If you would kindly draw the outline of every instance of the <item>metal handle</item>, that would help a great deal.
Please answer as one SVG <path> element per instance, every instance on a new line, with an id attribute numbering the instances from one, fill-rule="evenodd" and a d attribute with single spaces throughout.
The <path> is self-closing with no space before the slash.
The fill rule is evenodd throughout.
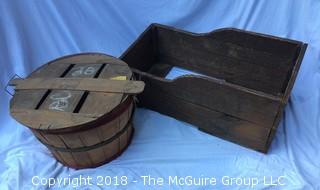
<path id="1" fill-rule="evenodd" d="M 20 75 L 14 74 L 10 79 L 5 86 L 5 88 L 4 89 L 6 93 L 12 96 L 13 96 L 13 93 L 9 91 L 8 87 L 12 85 L 10 85 L 10 81 L 11 81 L 18 78 L 22 79 L 22 77 L 18 76 Z"/>

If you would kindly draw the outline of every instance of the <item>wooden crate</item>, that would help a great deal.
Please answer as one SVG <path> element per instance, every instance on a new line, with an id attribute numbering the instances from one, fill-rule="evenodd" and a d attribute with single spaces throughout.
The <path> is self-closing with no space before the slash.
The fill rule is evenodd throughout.
<path id="1" fill-rule="evenodd" d="M 132 72 L 126 63 L 113 57 L 102 54 L 94 53 L 87 53 L 85 54 L 79 54 L 63 57 L 52 61 L 33 72 L 25 79 L 14 79 L 9 83 L 16 86 L 15 93 L 10 102 L 10 111 L 12 116 L 19 122 L 31 129 L 40 142 L 47 146 L 57 160 L 67 166 L 78 169 L 81 168 L 96 167 L 112 160 L 121 154 L 129 144 L 132 138 L 133 130 L 131 119 L 134 106 L 133 97 L 137 90 L 136 86 L 131 86 L 138 84 L 140 88 L 138 91 L 143 91 L 144 82 L 132 81 Z"/>
<path id="2" fill-rule="evenodd" d="M 146 87 L 143 93 L 139 95 L 140 105 L 198 126 L 200 130 L 247 147 L 266 153 L 275 133 L 285 106 L 287 102 L 307 46 L 307 44 L 297 41 L 230 28 L 220 29 L 209 33 L 199 34 L 188 32 L 158 24 L 151 24 L 123 54 L 120 58 L 130 66 L 136 75 L 146 83 Z M 207 76 L 196 76 L 192 75 L 182 76 L 172 80 L 164 79 L 170 70 L 174 66 L 200 73 Z"/>

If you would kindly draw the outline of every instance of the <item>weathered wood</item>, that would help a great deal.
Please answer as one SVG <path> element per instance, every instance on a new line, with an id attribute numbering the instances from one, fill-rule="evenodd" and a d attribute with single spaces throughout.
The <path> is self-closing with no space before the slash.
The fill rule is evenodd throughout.
<path id="1" fill-rule="evenodd" d="M 168 64 L 165 62 L 158 61 L 149 69 L 148 73 L 149 73 L 156 76 L 160 77 L 165 78 L 166 76 L 170 71 L 173 67 L 172 65 Z"/>
<path id="2" fill-rule="evenodd" d="M 95 167 L 110 161 L 118 156 L 129 144 L 132 137 L 132 129 L 131 122 L 132 112 L 134 105 L 132 96 L 143 89 L 143 82 L 138 82 L 130 81 L 132 78 L 132 73 L 127 64 L 122 61 L 106 55 L 90 53 L 67 56 L 53 61 L 42 67 L 25 79 L 21 80 L 16 79 L 12 81 L 12 85 L 16 85 L 16 92 L 12 99 L 10 108 L 11 114 L 16 120 L 30 128 L 38 139 L 49 148 L 54 156 L 62 163 L 70 167 L 79 168 Z M 23 103 L 25 94 L 32 103 Z M 32 95 L 36 95 L 33 99 Z"/>
<path id="3" fill-rule="evenodd" d="M 151 24 L 120 57 L 123 60 L 129 64 L 134 73 L 146 83 L 146 87 L 143 93 L 139 95 L 139 105 L 177 118 L 195 125 L 202 130 L 225 139 L 262 152 L 267 152 L 269 146 L 279 122 L 283 110 L 289 96 L 307 45 L 297 41 L 230 28 L 222 29 L 202 34 L 193 33 L 158 24 Z M 171 67 L 180 67 L 201 74 L 201 76 L 188 75 L 179 77 L 173 80 L 164 79 Z"/>
<path id="4" fill-rule="evenodd" d="M 100 79 L 80 78 L 53 78 L 49 79 L 41 78 L 37 78 L 35 79 L 16 79 L 12 80 L 9 84 L 16 87 L 16 90 L 40 90 L 44 89 L 75 90 L 82 90 L 94 92 L 116 93 L 137 94 L 142 92 L 144 87 L 144 82 L 140 81 L 118 80 Z"/>
<path id="5" fill-rule="evenodd" d="M 144 92 L 139 98 L 145 100 L 139 105 L 144 106 L 148 106 L 149 109 L 156 110 L 163 114 L 165 114 L 198 126 L 202 130 L 211 133 L 213 133 L 217 136 L 230 139 L 235 139 L 233 141 L 252 148 L 257 148 L 261 151 L 265 150 L 264 149 L 265 141 L 267 140 L 270 128 L 261 126 L 254 123 L 231 116 L 224 113 L 209 109 L 208 107 L 200 106 L 180 98 L 172 94 L 165 93 L 164 91 L 159 89 L 157 90 L 146 88 Z M 162 102 L 161 104 L 151 100 L 155 98 Z"/>
<path id="6" fill-rule="evenodd" d="M 49 90 L 48 96 L 44 97 L 44 102 L 39 104 L 39 109 L 42 110 L 49 110 L 69 112 L 75 112 L 77 108 L 77 106 L 81 104 L 81 98 L 87 93 L 84 91 L 62 90 Z M 75 64 L 73 64 L 73 67 L 68 71 L 66 71 L 65 76 L 62 78 L 73 78 L 77 77 L 78 78 L 92 78 L 96 75 L 98 71 L 103 65 L 101 64 L 79 63 Z M 53 64 L 62 64 L 58 62 L 57 62 Z"/>
<path id="7" fill-rule="evenodd" d="M 85 114 L 66 112 L 62 112 L 50 110 L 51 111 L 47 110 L 15 109 L 11 109 L 11 113 L 17 120 L 31 128 L 39 129 L 40 127 L 43 131 L 44 127 L 41 126 L 46 126 L 48 131 L 51 128 L 57 129 L 62 128 L 66 128 L 85 123 L 89 122 L 98 118 L 102 116 L 100 115 L 95 115 Z"/>
<path id="8" fill-rule="evenodd" d="M 275 117 L 277 113 L 277 109 L 280 104 L 280 99 L 272 97 L 263 97 L 253 92 L 248 92 L 243 89 L 236 89 L 235 87 L 210 79 L 202 77 L 184 76 L 172 81 L 163 81 L 152 78 L 141 78 L 152 87 L 152 91 L 162 90 L 164 94 L 176 96 L 189 102 L 201 106 L 205 107 L 248 121 L 267 127 L 272 125 Z M 164 100 L 166 99 L 160 98 Z"/>
<path id="9" fill-rule="evenodd" d="M 124 62 L 128 63 L 127 60 L 131 61 L 130 62 L 130 67 L 136 68 L 137 69 L 141 71 L 148 71 L 156 60 L 157 49 L 156 34 L 155 34 L 157 31 L 155 27 L 151 26 L 149 26 L 138 38 L 124 53 L 120 58 L 120 59 L 124 60 Z"/>
<path id="10" fill-rule="evenodd" d="M 220 35 L 220 33 L 231 32 L 222 30 L 217 32 L 208 33 L 207 35 L 192 35 L 164 28 L 158 28 L 157 33 L 159 50 L 158 55 L 159 59 L 169 64 L 181 67 L 219 78 L 223 78 L 227 81 L 257 90 L 276 95 L 285 93 L 284 92 L 287 81 L 287 77 L 290 73 L 290 63 L 293 59 L 289 56 L 284 57 L 254 48 L 248 45 L 250 40 L 241 41 L 237 44 L 230 40 L 237 38 L 235 37 L 228 39 L 215 37 L 215 35 Z M 298 46 L 291 45 L 286 54 L 294 56 Z M 236 37 L 241 39 L 241 33 L 235 32 Z M 251 40 L 259 41 L 261 37 L 257 36 Z M 282 43 L 278 43 L 280 47 L 286 46 Z"/>
<path id="11" fill-rule="evenodd" d="M 78 149 L 74 152 L 73 149 L 57 149 L 53 147 L 47 146 L 53 154 L 60 162 L 73 168 L 80 169 L 78 168 L 96 167 L 109 162 L 122 154 L 124 150 L 128 147 L 132 138 L 133 132 L 133 128 L 131 123 L 128 123 L 125 130 L 121 133 L 118 133 L 119 137 L 109 143 L 104 144 L 100 146 L 86 147 Z"/>
<path id="12" fill-rule="evenodd" d="M 47 91 L 48 90 L 21 90 L 16 92 L 10 101 L 10 108 L 31 109 L 35 109 L 41 99 Z M 41 67 L 31 74 L 28 78 L 38 78 L 42 77 L 53 78 L 61 76 L 70 66 L 70 64 L 61 64 L 55 65 L 47 64 L 49 65 L 45 65 L 46 69 L 43 69 L 43 67 Z"/>
<path id="13" fill-rule="evenodd" d="M 120 95 L 118 94 L 110 93 L 90 92 L 82 106 L 79 112 L 80 113 L 94 113 L 109 112 L 114 108 L 121 103 L 121 101 L 126 99 L 127 95 L 118 96 Z M 110 63 L 104 67 L 102 71 L 99 76 L 101 78 L 112 79 L 116 77 L 121 76 L 129 80 L 132 78 L 132 73 L 129 67 L 124 63 L 120 63 L 116 62 L 118 63 Z"/>

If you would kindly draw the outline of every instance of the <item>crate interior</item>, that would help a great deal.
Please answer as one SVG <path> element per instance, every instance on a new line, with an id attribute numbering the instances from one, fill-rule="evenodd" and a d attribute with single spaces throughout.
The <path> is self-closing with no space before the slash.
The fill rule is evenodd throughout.
<path id="1" fill-rule="evenodd" d="M 297 59 L 300 48 L 299 44 L 293 42 L 255 34 L 233 29 L 223 29 L 205 34 L 196 34 L 168 28 L 160 25 L 153 25 L 148 28 L 130 48 L 120 57 L 132 67 L 141 71 L 149 73 L 155 76 L 164 78 L 173 67 L 179 67 L 208 76 L 224 80 L 227 82 L 265 93 L 280 96 L 284 94 Z"/>

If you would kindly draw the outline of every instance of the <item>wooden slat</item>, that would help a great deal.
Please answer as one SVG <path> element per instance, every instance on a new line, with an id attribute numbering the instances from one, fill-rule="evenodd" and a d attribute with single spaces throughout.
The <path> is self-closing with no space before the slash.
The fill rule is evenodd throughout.
<path id="1" fill-rule="evenodd" d="M 61 134 L 59 135 L 61 139 L 63 139 L 64 142 L 68 148 L 78 148 L 82 146 L 83 146 L 81 138 L 80 138 L 78 133 L 68 133 L 66 134 Z M 62 146 L 58 146 L 60 145 L 53 142 L 52 142 L 49 144 L 55 147 L 64 147 Z M 52 135 L 50 134 L 43 134 L 45 135 L 43 136 Z M 52 134 L 53 135 L 57 136 L 57 134 Z"/>
<path id="2" fill-rule="evenodd" d="M 17 90 L 28 90 L 33 89 L 31 90 L 43 89 L 76 90 L 80 90 L 96 92 L 119 93 L 134 94 L 141 93 L 144 87 L 144 83 L 141 81 L 117 80 L 102 79 L 78 78 L 54 78 L 50 79 L 40 78 L 35 79 L 15 79 L 10 82 L 10 85 L 15 85 Z"/>
<path id="3" fill-rule="evenodd" d="M 180 120 L 185 121 L 192 124 L 209 133 L 222 138 L 227 139 L 247 147 L 253 148 L 257 150 L 262 151 L 263 150 L 269 134 L 270 128 L 266 128 L 253 123 L 218 112 L 203 107 L 183 100 L 173 95 L 169 95 L 162 91 L 150 91 L 149 92 L 147 88 L 144 93 L 140 95 L 141 102 L 141 106 L 144 106 L 161 113 L 171 116 Z M 159 104 L 151 99 L 156 98 L 159 101 L 163 103 Z"/>
<path id="4" fill-rule="evenodd" d="M 101 141 L 108 139 L 109 139 L 115 135 L 117 135 L 115 134 L 119 131 L 118 128 L 119 130 L 118 124 L 119 126 L 119 120 L 117 119 L 115 119 L 107 123 L 100 127 L 99 128 L 97 132 L 98 132 L 100 137 L 103 140 Z"/>
<path id="5" fill-rule="evenodd" d="M 71 153 L 74 159 L 77 164 L 76 166 L 82 168 L 84 168 L 92 166 L 94 163 L 91 158 L 89 153 L 87 152 L 73 152 Z"/>
<path id="6" fill-rule="evenodd" d="M 103 147 L 104 153 L 109 156 L 106 158 L 109 159 L 114 156 L 114 155 L 119 153 L 119 145 L 120 139 L 118 138 L 116 139 L 110 143 L 104 146 Z"/>
<path id="7" fill-rule="evenodd" d="M 195 35 L 162 28 L 158 28 L 157 32 L 158 42 L 158 59 L 164 62 L 215 77 L 224 79 L 233 83 L 257 90 L 276 95 L 284 94 L 285 87 L 288 81 L 288 77 L 293 67 L 292 60 L 295 56 L 296 50 L 296 45 L 277 41 L 275 42 L 256 36 L 254 38 L 248 35 L 237 32 L 228 31 L 222 32 L 214 32 L 207 35 Z M 281 48 L 285 56 L 281 56 L 270 47 L 270 49 L 258 49 L 253 43 L 258 41 L 262 41 L 266 43 L 273 43 L 272 48 L 276 43 L 278 46 L 273 49 Z M 218 38 L 216 35 L 220 36 L 228 32 L 228 38 Z M 265 44 L 260 46 L 266 47 Z"/>
<path id="8" fill-rule="evenodd" d="M 48 144 L 53 144 L 58 147 L 68 148 L 68 144 L 67 146 L 64 141 L 60 136 L 60 135 L 44 134 L 43 135 L 42 131 L 39 131 L 39 133 L 41 133 L 45 139 L 47 139 Z M 37 130 L 32 130 L 33 132 Z"/>
<path id="9" fill-rule="evenodd" d="M 41 99 L 46 92 L 48 90 L 18 90 L 20 91 L 16 91 L 13 97 L 10 102 L 10 108 L 32 109 L 35 109 Z M 45 65 L 37 70 L 31 74 L 28 78 L 42 78 L 40 77 L 55 78 L 61 76 L 63 73 L 70 65 L 71 64 L 65 64 Z M 42 69 L 45 68 L 47 69 Z"/>
<path id="10" fill-rule="evenodd" d="M 73 112 L 78 104 L 81 98 L 85 92 L 83 91 L 61 90 L 52 90 L 45 100 L 44 101 L 39 108 L 39 110 L 52 110 L 56 111 Z M 67 74 L 66 72 L 65 78 L 92 78 L 96 73 L 101 66 L 101 64 L 94 64 L 86 63 L 88 64 L 83 63 L 85 64 L 76 64 Z M 51 64 L 54 65 L 58 65 L 56 64 Z"/>
<path id="11" fill-rule="evenodd" d="M 139 37 L 123 54 L 123 55 L 119 58 L 124 61 L 132 67 L 140 70 L 145 72 L 149 70 L 156 58 L 157 50 L 157 42 L 156 31 L 152 29 L 154 28 L 150 26 L 147 30 L 142 33 Z"/>
<path id="12" fill-rule="evenodd" d="M 90 92 L 88 95 L 79 112 L 82 113 L 107 113 L 114 109 L 123 100 L 128 96 L 124 95 L 112 93 Z M 112 62 L 112 63 L 107 64 L 102 71 L 99 76 L 99 79 L 109 79 L 121 76 L 126 78 L 126 80 L 130 80 L 132 76 L 132 73 L 130 69 L 127 64 L 123 63 L 116 63 Z"/>
<path id="13" fill-rule="evenodd" d="M 173 67 L 172 65 L 168 64 L 168 62 L 162 61 L 158 61 L 149 69 L 148 73 L 149 73 L 156 76 L 160 77 L 165 78 L 170 71 Z"/>
<path id="14" fill-rule="evenodd" d="M 152 87 L 152 90 L 156 92 L 161 89 L 163 93 L 165 93 L 176 96 L 188 102 L 201 106 L 248 121 L 267 127 L 271 127 L 278 110 L 278 107 L 281 102 L 280 100 L 265 97 L 239 89 L 233 88 L 212 80 L 200 77 L 194 77 L 190 76 L 188 77 L 182 77 L 172 81 L 164 81 L 153 78 L 143 78 L 147 84 Z M 154 101 L 153 97 L 146 96 L 140 100 L 145 102 L 145 99 L 151 99 L 147 101 Z M 162 104 L 166 99 L 160 98 L 164 100 L 156 99 L 156 102 Z"/>
<path id="15" fill-rule="evenodd" d="M 18 109 L 11 109 L 11 113 L 16 119 L 29 127 L 37 129 L 41 128 L 42 129 L 49 129 L 49 128 L 53 129 L 64 128 L 72 126 L 78 125 L 89 122 L 96 119 L 102 115 L 94 115 L 78 113 L 62 112 L 50 110 L 46 110 Z M 47 126 L 44 128 L 40 126 L 42 126 Z"/>
<path id="16" fill-rule="evenodd" d="M 88 156 L 90 156 L 91 161 L 94 163 L 100 163 L 104 162 L 109 155 L 106 155 L 104 152 L 104 147 L 99 147 L 99 148 L 91 150 L 87 152 Z"/>

